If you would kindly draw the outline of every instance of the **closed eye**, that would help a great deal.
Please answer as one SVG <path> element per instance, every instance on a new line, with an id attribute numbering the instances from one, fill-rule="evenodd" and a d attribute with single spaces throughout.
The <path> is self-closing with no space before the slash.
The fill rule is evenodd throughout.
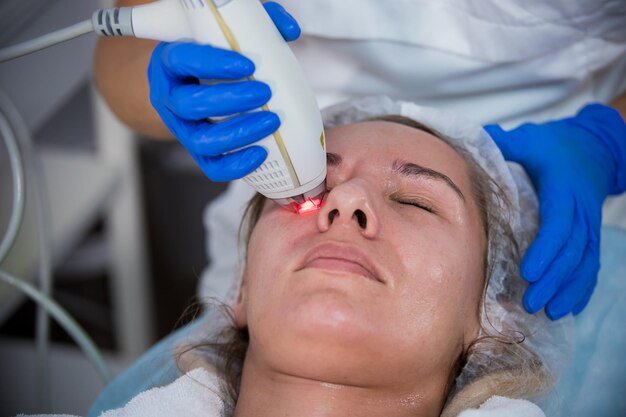
<path id="1" fill-rule="evenodd" d="M 434 209 L 430 206 L 422 202 L 402 200 L 397 202 L 404 205 L 410 205 L 421 209 L 431 213 L 434 213 Z"/>

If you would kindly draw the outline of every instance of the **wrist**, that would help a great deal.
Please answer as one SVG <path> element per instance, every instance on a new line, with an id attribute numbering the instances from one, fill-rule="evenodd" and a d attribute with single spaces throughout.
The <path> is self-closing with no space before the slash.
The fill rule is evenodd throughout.
<path id="1" fill-rule="evenodd" d="M 609 194 L 618 194 L 626 191 L 626 124 L 618 111 L 611 107 L 597 103 L 593 103 L 587 105 L 580 110 L 577 115 L 570 120 L 577 126 L 592 134 L 607 151 L 610 155 L 614 163 L 613 179 L 610 185 Z"/>

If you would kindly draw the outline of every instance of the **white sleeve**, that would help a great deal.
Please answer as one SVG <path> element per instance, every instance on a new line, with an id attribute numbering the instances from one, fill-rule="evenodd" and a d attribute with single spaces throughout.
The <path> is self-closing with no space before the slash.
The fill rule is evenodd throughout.
<path id="1" fill-rule="evenodd" d="M 542 410 L 536 405 L 526 400 L 514 399 L 498 396 L 493 396 L 480 406 L 479 409 L 466 410 L 460 413 L 457 417 L 546 417 Z"/>

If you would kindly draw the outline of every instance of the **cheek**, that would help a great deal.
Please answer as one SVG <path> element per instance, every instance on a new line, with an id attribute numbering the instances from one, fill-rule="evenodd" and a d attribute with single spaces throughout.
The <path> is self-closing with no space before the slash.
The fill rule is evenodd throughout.
<path id="1" fill-rule="evenodd" d="M 410 236 L 406 236 L 396 248 L 402 263 L 402 278 L 399 282 L 399 295 L 405 314 L 409 316 L 418 311 L 422 313 L 421 321 L 425 327 L 443 329 L 444 333 L 459 332 L 467 322 L 477 317 L 477 308 L 484 280 L 484 273 L 482 265 L 484 250 L 483 240 L 471 228 L 450 230 L 438 226 L 423 224 L 421 228 Z"/>
<path id="2" fill-rule="evenodd" d="M 272 269 L 281 264 L 278 260 L 284 260 L 286 255 L 290 254 L 289 250 L 300 237 L 298 232 L 304 229 L 299 221 L 294 221 L 295 215 L 282 213 L 282 209 L 273 208 L 268 210 L 262 216 L 253 230 L 248 247 L 246 262 L 247 266 L 252 266 L 255 271 L 262 270 L 266 268 Z"/>
<path id="3" fill-rule="evenodd" d="M 273 317 L 272 307 L 277 305 L 276 296 L 281 291 L 278 277 L 281 270 L 281 265 L 278 261 L 283 253 L 282 240 L 273 238 L 271 234 L 282 235 L 279 229 L 267 229 L 260 223 L 254 228 L 248 247 L 245 269 L 245 308 L 248 327 L 251 334 L 257 333 L 261 323 L 269 321 L 264 318 Z"/>
<path id="4" fill-rule="evenodd" d="M 277 222 L 271 223 L 263 219 L 257 225 L 252 233 L 248 247 L 246 262 L 246 278 L 251 289 L 267 287 L 270 279 L 278 274 L 285 258 L 286 249 L 293 243 L 294 237 L 286 226 Z"/>
<path id="5" fill-rule="evenodd" d="M 301 242 L 314 224 L 314 219 L 308 218 L 300 218 L 296 219 L 290 214 L 269 210 L 261 219 L 253 231 L 248 247 L 246 262 L 246 273 L 245 277 L 247 289 L 246 307 L 249 319 L 267 314 L 270 309 L 279 306 L 288 282 L 286 272 L 295 269 L 301 256 Z"/>

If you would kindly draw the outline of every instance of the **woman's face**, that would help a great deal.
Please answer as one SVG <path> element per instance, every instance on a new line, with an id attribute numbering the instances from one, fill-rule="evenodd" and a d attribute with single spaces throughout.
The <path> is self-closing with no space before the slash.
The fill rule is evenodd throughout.
<path id="1" fill-rule="evenodd" d="M 390 122 L 372 121 L 337 127 L 327 132 L 328 162 L 327 187 L 330 191 L 321 210 L 303 214 L 294 214 L 268 201 L 250 239 L 241 297 L 235 309 L 237 324 L 248 327 L 251 339 L 247 359 L 253 358 L 275 371 L 331 383 L 380 387 L 428 381 L 440 390 L 445 385 L 452 365 L 466 345 L 476 336 L 478 325 L 478 307 L 484 282 L 485 233 L 474 201 L 464 160 L 444 142 L 426 132 Z"/>

